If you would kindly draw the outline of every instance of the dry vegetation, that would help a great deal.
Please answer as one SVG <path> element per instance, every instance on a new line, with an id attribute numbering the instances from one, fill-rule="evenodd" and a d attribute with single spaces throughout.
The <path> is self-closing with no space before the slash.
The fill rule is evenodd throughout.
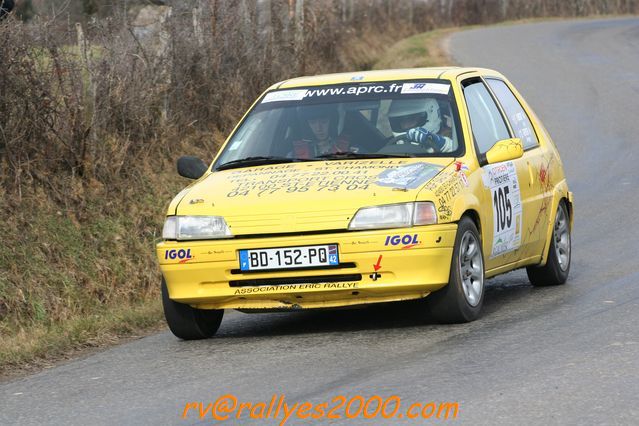
<path id="1" fill-rule="evenodd" d="M 0 219 L 5 226 L 0 242 L 0 369 L 64 351 L 73 346 L 92 344 L 156 323 L 160 316 L 157 300 L 159 277 L 153 251 L 168 200 L 185 182 L 174 175 L 174 158 L 188 152 L 211 160 L 221 140 L 248 105 L 269 84 L 295 75 L 371 68 L 391 43 L 404 37 L 437 28 L 541 16 L 576 16 L 607 13 L 637 13 L 639 8 L 634 0 L 603 0 L 451 0 L 439 2 L 372 0 L 286 0 L 242 1 L 205 0 L 176 3 L 155 37 L 143 38 L 131 28 L 129 15 L 87 21 L 79 31 L 62 16 L 36 19 L 27 25 L 10 18 L 0 22 L 2 84 L 0 90 Z M 383 67 L 440 63 L 445 57 L 424 46 L 432 41 L 430 37 L 411 39 L 394 48 L 399 56 L 385 56 Z"/>

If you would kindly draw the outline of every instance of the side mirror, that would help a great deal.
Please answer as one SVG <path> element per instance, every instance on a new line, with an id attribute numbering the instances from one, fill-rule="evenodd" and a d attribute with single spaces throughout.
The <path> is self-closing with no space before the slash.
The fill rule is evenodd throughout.
<path id="1" fill-rule="evenodd" d="M 517 159 L 523 156 L 524 152 L 523 145 L 520 138 L 512 138 L 498 141 L 485 153 L 486 163 L 491 164 Z"/>
<path id="2" fill-rule="evenodd" d="M 177 170 L 179 175 L 191 179 L 199 179 L 208 170 L 208 166 L 200 159 L 196 157 L 192 156 L 183 156 L 178 159 L 177 164 Z"/>

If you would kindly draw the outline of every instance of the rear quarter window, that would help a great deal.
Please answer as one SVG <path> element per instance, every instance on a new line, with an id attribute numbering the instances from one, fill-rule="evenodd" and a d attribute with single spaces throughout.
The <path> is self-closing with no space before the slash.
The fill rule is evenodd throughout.
<path id="1" fill-rule="evenodd" d="M 503 81 L 495 79 L 485 79 L 500 103 L 515 134 L 515 136 L 521 139 L 525 150 L 538 146 L 538 140 L 534 129 L 528 116 L 519 102 L 509 88 Z"/>

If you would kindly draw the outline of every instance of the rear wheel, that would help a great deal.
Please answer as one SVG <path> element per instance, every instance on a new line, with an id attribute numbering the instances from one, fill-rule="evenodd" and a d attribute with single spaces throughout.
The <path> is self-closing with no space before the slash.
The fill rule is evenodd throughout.
<path id="1" fill-rule="evenodd" d="M 547 262 L 544 266 L 533 266 L 527 267 L 527 274 L 529 279 L 533 286 L 545 286 L 560 285 L 566 282 L 569 272 L 571 260 L 571 238 L 568 211 L 565 204 L 562 200 L 557 210 L 549 250 Z"/>
<path id="2" fill-rule="evenodd" d="M 433 318 L 437 321 L 443 323 L 460 323 L 473 321 L 479 317 L 484 297 L 484 264 L 480 236 L 474 223 L 470 218 L 463 216 L 459 223 L 454 248 L 448 285 L 428 296 L 426 300 Z"/>
<path id="3" fill-rule="evenodd" d="M 219 328 L 223 315 L 224 310 L 209 310 L 197 309 L 185 304 L 173 301 L 169 297 L 168 291 L 164 277 L 162 280 L 162 299 L 165 318 L 170 330 L 175 336 L 184 340 L 194 340 L 208 338 L 214 335 Z"/>

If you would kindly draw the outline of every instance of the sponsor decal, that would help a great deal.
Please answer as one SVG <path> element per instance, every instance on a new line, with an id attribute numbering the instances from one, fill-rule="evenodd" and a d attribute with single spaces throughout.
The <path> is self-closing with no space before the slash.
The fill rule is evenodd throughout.
<path id="1" fill-rule="evenodd" d="M 469 182 L 465 173 L 460 173 L 459 176 L 460 180 L 461 180 L 465 187 L 467 187 L 469 186 Z"/>
<path id="2" fill-rule="evenodd" d="M 447 84 L 437 83 L 405 83 L 402 85 L 401 94 L 420 94 L 424 93 L 439 94 L 447 95 L 451 86 Z"/>
<path id="3" fill-rule="evenodd" d="M 187 249 L 173 249 L 165 251 L 165 260 L 174 260 L 178 259 L 181 261 L 178 263 L 185 263 L 194 258 L 191 254 L 191 248 Z"/>
<path id="4" fill-rule="evenodd" d="M 467 174 L 470 170 L 468 166 L 462 162 L 461 161 L 457 161 L 453 164 L 455 164 L 455 173 L 464 185 L 465 187 L 469 187 L 469 182 L 467 178 Z"/>
<path id="5" fill-rule="evenodd" d="M 547 172 L 547 166 L 546 168 L 543 164 L 540 168 L 539 173 L 539 180 L 542 185 L 544 185 L 546 184 Z"/>
<path id="6" fill-rule="evenodd" d="M 452 210 L 454 199 L 464 188 L 469 186 L 469 182 L 464 172 L 456 171 L 457 165 L 455 164 L 453 168 L 448 168 L 431 180 L 426 185 L 426 189 L 432 191 L 439 205 L 438 210 L 438 217 L 441 222 L 446 222 L 452 220 Z M 464 167 L 459 165 L 461 171 Z"/>
<path id="7" fill-rule="evenodd" d="M 304 89 L 299 90 L 288 90 L 276 91 L 266 94 L 261 103 L 275 102 L 286 101 L 293 101 L 302 100 L 305 96 L 308 90 Z"/>
<path id="8" fill-rule="evenodd" d="M 372 244 L 375 242 L 368 240 L 355 240 L 350 242 L 351 245 L 367 245 Z"/>
<path id="9" fill-rule="evenodd" d="M 419 162 L 391 169 L 386 170 L 379 174 L 375 183 L 380 186 L 395 187 L 401 187 L 407 189 L 416 189 L 439 173 L 442 167 L 437 165 L 423 162 Z"/>
<path id="10" fill-rule="evenodd" d="M 381 267 L 381 261 L 383 257 L 383 255 L 379 255 L 379 256 L 376 263 L 373 266 L 376 273 Z"/>
<path id="11" fill-rule="evenodd" d="M 420 244 L 420 241 L 418 241 L 418 234 L 406 234 L 404 235 L 391 235 L 387 236 L 384 245 L 387 246 L 396 246 L 401 245 L 403 249 L 408 249 Z"/>
<path id="12" fill-rule="evenodd" d="M 358 289 L 358 282 L 335 282 L 333 283 L 326 283 L 290 284 L 274 285 L 251 287 L 242 287 L 235 290 L 233 294 L 236 295 L 241 295 L 259 293 L 278 293 L 286 291 L 291 292 L 304 290 L 308 291 L 317 290 L 333 290 Z"/>
<path id="13" fill-rule="evenodd" d="M 460 172 L 463 171 L 464 173 L 469 172 L 470 169 L 469 168 L 466 164 L 460 161 L 456 161 L 455 164 L 455 170 L 456 172 Z"/>
<path id="14" fill-rule="evenodd" d="M 239 197 L 277 197 L 284 193 L 329 192 L 353 191 L 358 192 L 367 191 L 378 179 L 382 171 L 396 169 L 406 165 L 408 161 L 401 159 L 329 161 L 322 164 L 301 163 L 266 166 L 229 171 L 226 178 L 228 183 L 232 186 L 226 196 L 230 198 Z"/>

